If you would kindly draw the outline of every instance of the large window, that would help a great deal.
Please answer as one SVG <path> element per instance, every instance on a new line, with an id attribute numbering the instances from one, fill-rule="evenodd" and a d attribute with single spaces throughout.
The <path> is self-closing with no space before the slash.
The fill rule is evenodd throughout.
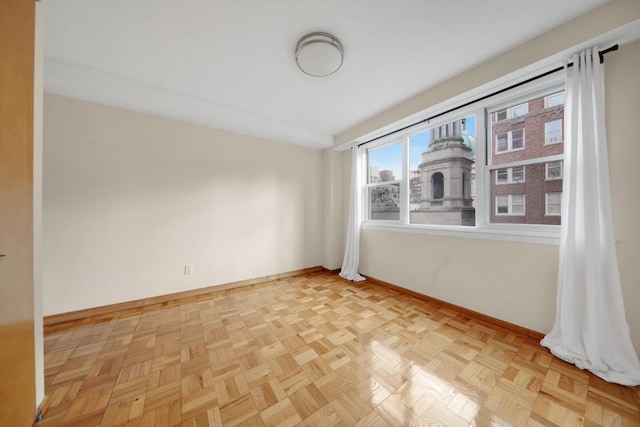
<path id="1" fill-rule="evenodd" d="M 367 148 L 367 181 L 365 195 L 368 215 L 366 219 L 373 223 L 445 227 L 456 226 L 492 229 L 524 230 L 531 225 L 542 226 L 556 226 L 560 224 L 559 203 L 562 190 L 562 161 L 563 157 L 562 126 L 564 115 L 564 90 L 558 81 L 547 86 L 540 85 L 503 94 L 497 97 L 440 117 L 432 122 L 393 135 L 393 139 L 382 139 Z M 558 232 L 556 228 L 538 228 L 534 229 Z"/>
<path id="2" fill-rule="evenodd" d="M 556 225 L 560 223 L 560 217 L 550 218 L 545 209 L 545 194 L 551 192 L 561 192 L 562 180 L 560 165 L 563 153 L 563 146 L 559 134 L 564 111 L 559 100 L 563 99 L 563 91 L 557 91 L 549 95 L 539 94 L 525 95 L 519 105 L 530 105 L 528 112 L 517 121 L 496 122 L 492 121 L 488 130 L 489 136 L 498 143 L 489 146 L 486 167 L 489 171 L 490 183 L 486 188 L 489 193 L 492 206 L 488 220 L 489 224 L 525 224 Z M 489 108 L 488 115 L 493 115 L 504 108 L 499 106 L 495 109 Z M 553 109 L 545 107 L 551 102 L 555 105 Z M 550 138 L 558 138 L 552 143 L 548 142 Z M 506 145 L 498 142 L 506 139 Z M 526 145 L 524 139 L 527 135 Z"/>

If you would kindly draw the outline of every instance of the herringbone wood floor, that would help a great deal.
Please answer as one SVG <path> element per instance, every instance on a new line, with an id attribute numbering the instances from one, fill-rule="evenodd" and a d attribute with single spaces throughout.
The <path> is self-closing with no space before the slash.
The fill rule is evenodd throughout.
<path id="1" fill-rule="evenodd" d="M 320 425 L 565 426 L 640 426 L 639 390 L 610 384 L 553 357 L 534 340 L 380 285 L 348 282 L 331 273 L 320 272 L 185 300 L 45 328 L 45 360 L 46 392 L 52 404 L 40 426 L 153 426 Z"/>

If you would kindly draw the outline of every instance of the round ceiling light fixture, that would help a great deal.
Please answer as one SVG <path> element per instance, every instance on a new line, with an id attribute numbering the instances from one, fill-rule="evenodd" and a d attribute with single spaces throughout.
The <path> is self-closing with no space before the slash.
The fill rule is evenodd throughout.
<path id="1" fill-rule="evenodd" d="M 331 34 L 324 32 L 313 32 L 304 36 L 298 41 L 295 52 L 295 57 L 298 67 L 305 73 L 311 76 L 318 77 L 328 76 L 336 72 L 341 66 L 343 62 L 343 47 L 339 39 Z"/>

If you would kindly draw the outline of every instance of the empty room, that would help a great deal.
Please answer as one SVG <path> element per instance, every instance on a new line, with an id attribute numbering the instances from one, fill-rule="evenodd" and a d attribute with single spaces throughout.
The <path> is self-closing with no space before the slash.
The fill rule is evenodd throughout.
<path id="1" fill-rule="evenodd" d="M 0 16 L 0 426 L 48 426 L 640 426 L 640 222 L 640 144 L 640 2 L 636 0 L 389 1 L 123 0 L 2 0 Z"/>

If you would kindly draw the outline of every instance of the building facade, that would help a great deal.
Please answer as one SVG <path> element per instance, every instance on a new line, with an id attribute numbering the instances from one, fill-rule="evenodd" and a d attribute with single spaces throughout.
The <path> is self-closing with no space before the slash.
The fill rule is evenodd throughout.
<path id="1" fill-rule="evenodd" d="M 560 207 L 562 188 L 563 164 L 561 160 L 535 162 L 535 159 L 563 155 L 564 105 L 564 92 L 558 92 L 547 96 L 535 98 L 517 105 L 495 111 L 490 114 L 491 130 L 491 165 L 510 164 L 510 167 L 492 170 L 490 177 L 491 193 L 491 212 L 490 219 L 492 223 L 542 224 L 560 225 Z"/>
<path id="2" fill-rule="evenodd" d="M 463 119 L 431 129 L 431 141 L 427 151 L 422 154 L 422 162 L 419 166 L 420 178 L 420 191 L 421 197 L 418 211 L 410 212 L 410 219 L 413 224 L 475 225 L 475 210 L 472 197 L 471 182 L 474 160 L 471 140 L 465 131 L 465 123 Z"/>

